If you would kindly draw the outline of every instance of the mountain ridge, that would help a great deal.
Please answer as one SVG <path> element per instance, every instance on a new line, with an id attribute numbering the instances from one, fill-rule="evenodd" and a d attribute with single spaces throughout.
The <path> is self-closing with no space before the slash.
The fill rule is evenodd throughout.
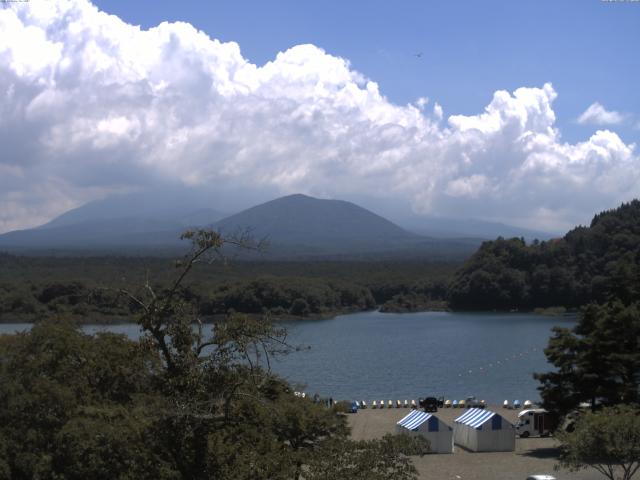
<path id="1" fill-rule="evenodd" d="M 130 251 L 138 256 L 148 247 L 154 255 L 158 249 L 184 250 L 187 244 L 179 240 L 180 235 L 186 228 L 216 228 L 228 235 L 249 230 L 256 239 L 267 238 L 271 244 L 267 256 L 281 258 L 318 258 L 382 254 L 410 256 L 468 256 L 483 241 L 482 237 L 467 237 L 460 235 L 455 238 L 429 237 L 409 230 L 380 215 L 349 201 L 336 199 L 321 199 L 302 194 L 293 194 L 267 201 L 227 216 L 203 204 L 202 199 L 193 196 L 176 197 L 175 192 L 169 192 L 165 195 L 139 193 L 96 201 L 71 210 L 36 228 L 10 232 L 0 235 L 0 249 L 23 252 L 42 251 L 105 251 L 112 252 Z"/>

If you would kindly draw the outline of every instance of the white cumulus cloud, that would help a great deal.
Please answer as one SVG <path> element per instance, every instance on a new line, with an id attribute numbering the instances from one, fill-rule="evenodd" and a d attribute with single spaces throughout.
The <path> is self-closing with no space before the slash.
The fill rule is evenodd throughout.
<path id="1" fill-rule="evenodd" d="M 485 110 L 477 115 L 445 117 L 442 107 L 435 101 L 433 111 L 426 111 L 426 97 L 412 105 L 397 105 L 387 100 L 376 83 L 354 70 L 346 59 L 334 56 L 313 45 L 296 45 L 260 67 L 245 60 L 236 42 L 221 43 L 186 23 L 163 23 L 146 31 L 100 11 L 86 0 L 35 1 L 6 5 L 0 15 L 0 231 L 36 225 L 78 204 L 109 194 L 161 184 L 220 187 L 241 197 L 247 189 L 285 194 L 296 192 L 335 198 L 362 196 L 402 200 L 419 212 L 497 220 L 535 228 L 563 228 L 640 194 L 640 161 L 634 145 L 625 144 L 613 131 L 600 130 L 580 143 L 564 143 L 555 124 L 553 102 L 557 95 L 552 85 L 496 92 Z"/>
<path id="2" fill-rule="evenodd" d="M 597 102 L 594 102 L 577 119 L 578 123 L 583 124 L 608 125 L 614 125 L 622 123 L 624 119 L 624 115 L 616 111 L 607 111 L 604 106 Z"/>

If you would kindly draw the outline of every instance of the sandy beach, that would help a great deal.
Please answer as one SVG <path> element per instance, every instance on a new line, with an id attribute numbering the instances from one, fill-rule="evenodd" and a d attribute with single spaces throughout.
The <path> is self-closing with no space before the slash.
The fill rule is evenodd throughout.
<path id="1" fill-rule="evenodd" d="M 456 445 L 453 454 L 433 454 L 414 458 L 414 463 L 418 470 L 420 480 L 524 480 L 531 474 L 551 474 L 559 480 L 598 480 L 604 477 L 592 469 L 574 473 L 563 470 L 553 471 L 556 464 L 557 442 L 552 438 L 530 438 L 524 439 L 516 438 L 516 452 L 502 452 L 478 453 L 470 452 Z M 396 422 L 409 412 L 409 408 L 373 410 L 369 408 L 349 415 L 349 424 L 352 430 L 352 437 L 358 440 L 378 438 L 387 433 L 395 433 Z M 453 427 L 453 420 L 462 414 L 462 409 L 440 409 L 435 415 Z M 491 409 L 499 413 L 509 421 L 515 423 L 518 411 L 505 409 L 490 405 Z"/>

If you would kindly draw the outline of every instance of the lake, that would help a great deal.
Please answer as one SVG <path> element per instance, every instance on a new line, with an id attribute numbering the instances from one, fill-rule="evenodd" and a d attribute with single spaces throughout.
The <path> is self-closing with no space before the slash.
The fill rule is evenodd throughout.
<path id="1" fill-rule="evenodd" d="M 293 353 L 273 363 L 273 369 L 311 395 L 315 393 L 336 399 L 380 400 L 411 399 L 430 395 L 461 399 L 473 394 L 491 403 L 539 398 L 537 383 L 532 377 L 533 372 L 544 372 L 550 369 L 543 352 L 554 325 L 571 327 L 576 320 L 565 317 L 548 317 L 529 314 L 428 312 L 405 314 L 365 312 L 340 316 L 326 320 L 303 320 L 280 322 L 288 329 L 290 344 L 311 347 Z M 136 324 L 109 326 L 87 326 L 83 329 L 89 333 L 104 330 L 119 332 L 136 339 L 140 334 Z M 1 324 L 0 333 L 8 333 L 29 328 L 29 324 Z"/>

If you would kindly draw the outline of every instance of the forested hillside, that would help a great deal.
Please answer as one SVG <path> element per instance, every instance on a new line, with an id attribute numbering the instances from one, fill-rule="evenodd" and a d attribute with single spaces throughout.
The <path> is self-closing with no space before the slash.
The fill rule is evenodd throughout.
<path id="1" fill-rule="evenodd" d="M 634 200 L 615 209 L 596 214 L 589 227 L 580 226 L 567 233 L 563 238 L 526 245 L 522 239 L 502 239 L 483 243 L 479 250 L 456 273 L 449 287 L 449 302 L 453 309 L 528 309 L 539 307 L 561 306 L 575 308 L 593 301 L 602 302 L 612 296 L 624 300 L 640 294 L 640 201 Z"/>
<path id="2" fill-rule="evenodd" d="M 270 314 L 272 318 L 292 317 L 324 317 L 338 314 L 372 309 L 381 304 L 388 311 L 403 311 L 442 307 L 448 282 L 459 264 L 422 261 L 368 262 L 329 261 L 303 262 L 261 262 L 231 261 L 226 263 L 201 264 L 192 272 L 191 277 L 184 285 L 184 294 L 205 318 L 225 314 L 231 311 L 254 314 Z M 175 270 L 174 263 L 162 258 L 140 257 L 29 257 L 0 254 L 0 322 L 39 321 L 49 317 L 66 316 L 83 323 L 128 322 L 137 312 L 138 306 L 118 293 L 123 289 L 134 289 L 152 279 L 151 284 L 159 288 L 168 283 Z"/>

